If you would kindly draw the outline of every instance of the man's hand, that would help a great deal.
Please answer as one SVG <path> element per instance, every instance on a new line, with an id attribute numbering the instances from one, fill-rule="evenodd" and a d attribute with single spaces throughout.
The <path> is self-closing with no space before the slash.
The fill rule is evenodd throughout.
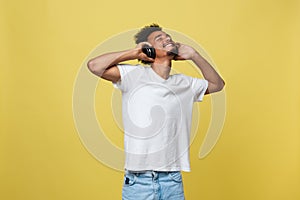
<path id="1" fill-rule="evenodd" d="M 153 46 L 150 43 L 146 42 L 142 42 L 138 44 L 137 45 L 135 49 L 136 51 L 135 57 L 136 55 L 136 59 L 137 59 L 150 62 L 154 62 L 154 59 L 147 56 L 142 50 L 142 49 L 144 45 Z"/>
<path id="2" fill-rule="evenodd" d="M 178 49 L 178 55 L 174 57 L 174 60 L 191 60 L 196 53 L 197 53 L 195 49 L 189 46 L 184 44 L 176 43 L 176 45 Z"/>

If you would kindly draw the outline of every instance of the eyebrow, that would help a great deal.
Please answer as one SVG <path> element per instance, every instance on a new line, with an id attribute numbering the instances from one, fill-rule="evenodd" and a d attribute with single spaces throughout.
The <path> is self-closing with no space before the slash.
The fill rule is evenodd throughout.
<path id="1" fill-rule="evenodd" d="M 155 36 L 154 40 L 155 40 L 160 37 L 162 36 L 162 34 L 158 34 L 160 35 Z"/>

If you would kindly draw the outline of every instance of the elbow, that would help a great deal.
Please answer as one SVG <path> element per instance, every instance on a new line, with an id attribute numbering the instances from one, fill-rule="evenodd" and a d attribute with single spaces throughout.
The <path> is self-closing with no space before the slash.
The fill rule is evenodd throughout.
<path id="1" fill-rule="evenodd" d="M 93 74 L 98 76 L 101 77 L 102 73 L 100 70 L 98 65 L 100 65 L 94 61 L 96 60 L 91 59 L 91 61 L 90 59 L 87 63 L 87 66 L 90 72 L 93 73 Z"/>
<path id="2" fill-rule="evenodd" d="M 217 90 L 218 91 L 224 90 L 223 89 L 225 85 L 225 81 L 222 79 L 218 85 Z"/>
<path id="3" fill-rule="evenodd" d="M 87 64 L 88 69 L 93 73 L 96 71 L 95 63 L 96 62 L 92 59 L 88 61 Z"/>
<path id="4" fill-rule="evenodd" d="M 223 90 L 223 89 L 225 85 L 225 84 L 224 80 L 221 80 L 217 83 L 211 83 L 211 85 L 208 89 L 209 92 L 207 92 L 211 94 L 212 93 L 218 92 L 222 90 Z"/>
<path id="5" fill-rule="evenodd" d="M 215 83 L 211 82 L 208 83 L 208 87 L 206 93 L 204 94 L 210 94 L 221 91 L 221 89 L 222 91 L 225 85 L 225 81 L 222 79 L 220 80 L 219 81 Z"/>

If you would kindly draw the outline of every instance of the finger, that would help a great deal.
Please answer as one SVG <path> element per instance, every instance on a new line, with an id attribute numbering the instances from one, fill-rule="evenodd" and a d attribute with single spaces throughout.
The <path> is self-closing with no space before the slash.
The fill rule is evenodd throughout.
<path id="1" fill-rule="evenodd" d="M 145 54 L 144 53 L 141 57 L 141 60 L 152 62 L 154 62 L 154 59 L 149 57 Z"/>
<path id="2" fill-rule="evenodd" d="M 182 45 L 178 42 L 175 43 L 175 44 L 177 47 L 178 48 Z"/>

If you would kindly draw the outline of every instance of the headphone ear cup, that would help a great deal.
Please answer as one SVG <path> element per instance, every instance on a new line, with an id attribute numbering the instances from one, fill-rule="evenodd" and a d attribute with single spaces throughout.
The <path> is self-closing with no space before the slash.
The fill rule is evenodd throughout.
<path id="1" fill-rule="evenodd" d="M 144 45 L 142 48 L 142 52 L 144 53 L 149 57 L 155 59 L 156 55 L 156 53 L 155 48 L 151 47 L 147 45 Z"/>

